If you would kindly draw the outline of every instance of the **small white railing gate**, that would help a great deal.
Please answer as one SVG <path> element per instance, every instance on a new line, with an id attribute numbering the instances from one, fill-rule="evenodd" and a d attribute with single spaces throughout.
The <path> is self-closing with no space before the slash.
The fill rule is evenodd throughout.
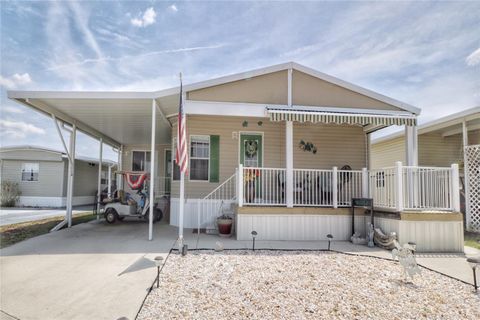
<path id="1" fill-rule="evenodd" d="M 466 194 L 466 225 L 467 229 L 475 231 L 480 231 L 480 145 L 473 145 L 464 147 L 465 157 L 465 186 L 468 191 Z"/>

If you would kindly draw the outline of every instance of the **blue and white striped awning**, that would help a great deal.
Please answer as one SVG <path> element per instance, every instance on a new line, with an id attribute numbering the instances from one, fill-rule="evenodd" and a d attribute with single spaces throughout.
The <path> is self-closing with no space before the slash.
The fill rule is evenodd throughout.
<path id="1" fill-rule="evenodd" d="M 402 113 L 396 114 L 388 113 L 382 114 L 381 110 L 378 113 L 346 112 L 323 110 L 320 108 L 308 107 L 267 107 L 266 109 L 271 121 L 292 121 L 301 122 L 324 123 L 346 124 L 353 125 L 359 125 L 363 126 L 370 125 L 377 126 L 406 125 L 411 126 L 416 125 L 416 115 Z"/>

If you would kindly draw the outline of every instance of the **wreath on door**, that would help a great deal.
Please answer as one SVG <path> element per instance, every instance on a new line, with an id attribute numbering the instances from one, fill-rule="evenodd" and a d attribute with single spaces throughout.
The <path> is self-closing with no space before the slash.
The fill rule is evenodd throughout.
<path id="1" fill-rule="evenodd" d="M 250 157 L 252 157 L 255 155 L 256 155 L 258 148 L 258 142 L 255 140 L 248 140 L 246 141 L 245 142 L 245 150 L 246 154 Z"/>

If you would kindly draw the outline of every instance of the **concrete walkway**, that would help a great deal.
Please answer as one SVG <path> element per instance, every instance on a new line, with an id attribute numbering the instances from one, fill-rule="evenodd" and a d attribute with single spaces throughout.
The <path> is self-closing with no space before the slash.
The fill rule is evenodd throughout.
<path id="1" fill-rule="evenodd" d="M 110 225 L 101 220 L 79 225 L 72 228 L 30 239 L 1 250 L 0 263 L 0 277 L 1 281 L 0 294 L 0 319 L 9 319 L 6 313 L 20 319 L 116 319 L 123 317 L 133 320 L 140 308 L 146 295 L 156 276 L 156 269 L 152 260 L 157 255 L 167 256 L 177 237 L 177 229 L 168 225 L 154 224 L 154 241 L 147 241 L 147 223 L 132 221 Z M 425 266 L 471 283 L 472 273 L 463 254 L 418 254 L 418 262 Z M 253 241 L 240 241 L 202 234 L 198 237 L 192 230 L 185 230 L 185 242 L 190 249 L 201 248 L 215 249 L 216 242 L 221 242 L 225 248 L 251 248 Z M 255 248 L 282 249 L 327 249 L 327 241 L 258 241 Z M 343 241 L 333 241 L 332 249 L 344 252 L 387 258 L 391 258 L 390 252 L 377 248 L 356 245 Z"/>
<path id="2" fill-rule="evenodd" d="M 123 317 L 134 319 L 156 275 L 156 269 L 152 260 L 157 255 L 167 256 L 176 238 L 176 229 L 165 225 L 154 224 L 155 241 L 147 241 L 148 229 L 146 222 L 132 221 L 108 226 L 103 220 L 77 225 L 70 229 L 66 229 L 27 240 L 1 250 L 0 265 L 1 286 L 0 291 L 0 309 L 5 313 L 21 319 L 116 319 Z"/>

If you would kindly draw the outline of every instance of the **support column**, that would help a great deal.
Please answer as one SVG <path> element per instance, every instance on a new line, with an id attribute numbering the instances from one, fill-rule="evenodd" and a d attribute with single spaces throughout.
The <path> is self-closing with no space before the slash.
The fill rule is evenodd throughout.
<path id="1" fill-rule="evenodd" d="M 458 164 L 452 164 L 451 167 L 452 176 L 451 187 L 451 205 L 454 212 L 460 212 L 460 198 L 459 177 L 459 169 Z"/>
<path id="2" fill-rule="evenodd" d="M 407 126 L 406 124 L 405 129 L 405 146 L 406 162 L 407 166 L 417 166 L 418 164 L 418 158 L 417 135 L 417 127 L 415 126 Z"/>
<path id="3" fill-rule="evenodd" d="M 286 160 L 286 191 L 286 207 L 293 208 L 294 197 L 293 193 L 294 188 L 293 169 L 293 121 L 286 121 L 286 148 L 285 152 Z M 292 83 L 292 79 L 293 69 L 289 67 L 288 72 L 288 84 L 287 103 L 290 108 L 293 104 Z"/>
<path id="4" fill-rule="evenodd" d="M 464 183 L 465 191 L 464 189 L 465 207 L 465 217 L 466 227 L 470 226 L 471 222 L 470 197 L 470 189 L 469 180 L 468 163 L 467 165 L 468 160 L 467 155 L 465 152 L 465 148 L 469 145 L 468 138 L 468 128 L 465 119 L 462 123 L 462 133 L 463 149 L 464 171 Z"/>
<path id="5" fill-rule="evenodd" d="M 123 169 L 123 145 L 121 145 L 118 152 L 119 152 L 118 157 L 118 164 L 117 171 L 122 171 Z M 117 190 L 123 190 L 123 178 L 121 174 L 117 174 L 116 178 L 117 182 Z"/>
<path id="6" fill-rule="evenodd" d="M 73 209 L 72 211 L 73 203 L 74 185 L 75 165 L 76 143 L 76 126 L 74 123 L 70 135 L 70 152 L 68 172 L 68 177 L 67 200 L 67 226 L 70 227 L 72 226 L 72 217 Z"/>
<path id="7" fill-rule="evenodd" d="M 111 189 L 112 175 L 111 168 L 112 170 L 112 165 L 109 165 L 108 168 L 108 186 L 107 193 L 109 198 L 111 198 Z"/>
<path id="8" fill-rule="evenodd" d="M 151 134 L 151 148 L 150 179 L 149 202 L 149 220 L 148 218 L 149 224 L 149 234 L 148 239 L 151 240 L 153 239 L 153 226 L 155 199 L 155 191 L 154 193 L 155 185 L 155 154 L 155 149 L 156 127 L 156 107 L 155 100 L 152 100 L 152 111 Z"/>
<path id="9" fill-rule="evenodd" d="M 104 139 L 100 138 L 99 143 L 99 167 L 98 171 L 97 188 L 97 220 L 101 219 L 98 213 L 100 209 L 101 199 L 101 182 L 102 168 L 103 144 L 103 140 Z"/>
<path id="10" fill-rule="evenodd" d="M 293 189 L 294 191 L 293 184 L 294 186 L 293 179 L 293 121 L 286 121 L 286 152 L 285 150 L 286 157 L 286 203 L 287 207 L 292 208 L 293 206 Z"/>

